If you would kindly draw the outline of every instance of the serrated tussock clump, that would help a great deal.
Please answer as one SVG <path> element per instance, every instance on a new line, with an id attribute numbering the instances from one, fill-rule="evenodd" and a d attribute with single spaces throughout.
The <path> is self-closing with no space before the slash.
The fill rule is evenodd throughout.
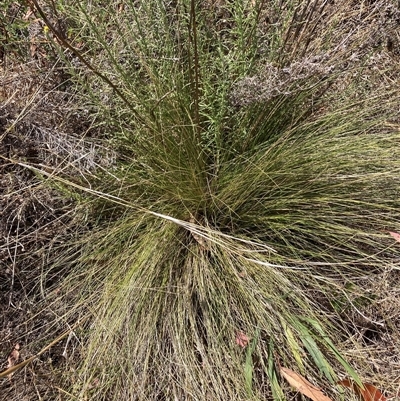
<path id="1" fill-rule="evenodd" d="M 66 47 L 80 62 L 68 64 L 75 83 L 105 131 L 103 145 L 111 150 L 113 168 L 96 161 L 97 169 L 84 169 L 79 177 L 66 169 L 49 178 L 78 195 L 91 232 L 69 247 L 66 258 L 59 258 L 47 274 L 63 262 L 69 272 L 56 295 L 65 301 L 57 312 L 63 325 L 84 321 L 77 332 L 80 357 L 62 387 L 76 399 L 123 400 L 221 400 L 282 399 L 290 392 L 277 377 L 279 363 L 311 377 L 322 386 L 337 382 L 337 373 L 359 378 L 343 356 L 340 339 L 345 335 L 342 311 L 352 307 L 351 299 L 360 279 L 394 265 L 396 256 L 386 230 L 398 230 L 399 146 L 397 95 L 391 89 L 377 93 L 371 88 L 386 76 L 370 75 L 370 86 L 363 82 L 363 67 L 370 57 L 369 51 L 361 52 L 355 32 L 341 31 L 341 8 L 327 8 L 327 2 L 262 2 L 222 1 L 214 6 L 187 0 L 166 4 L 160 1 L 72 5 L 63 10 L 70 18 L 71 29 L 67 40 L 52 29 L 64 55 Z M 94 163 L 96 156 L 89 155 L 88 163 Z"/>

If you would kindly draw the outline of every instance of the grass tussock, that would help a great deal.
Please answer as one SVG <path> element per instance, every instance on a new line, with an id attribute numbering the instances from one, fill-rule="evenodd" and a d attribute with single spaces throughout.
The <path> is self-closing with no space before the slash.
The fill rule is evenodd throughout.
<path id="1" fill-rule="evenodd" d="M 75 157 L 64 156 L 52 171 L 29 166 L 75 200 L 92 229 L 44 272 L 43 281 L 61 270 L 69 272 L 56 293 L 59 321 L 67 325 L 86 318 L 79 331 L 80 359 L 64 386 L 71 399 L 132 400 L 214 400 L 283 399 L 290 391 L 277 376 L 279 364 L 291 368 L 333 390 L 339 373 L 359 379 L 339 350 L 344 333 L 340 313 L 351 305 L 352 291 L 356 292 L 359 280 L 393 266 L 397 257 L 386 231 L 400 230 L 398 193 L 400 170 L 398 95 L 386 82 L 390 78 L 384 70 L 370 73 L 371 49 L 364 46 L 363 25 L 355 30 L 341 19 L 350 4 L 342 1 L 334 6 L 327 2 L 193 1 L 110 2 L 101 5 L 66 3 L 60 12 L 68 16 L 69 31 L 63 33 L 53 24 L 47 10 L 34 1 L 38 14 L 50 28 L 48 36 L 59 49 L 72 80 L 81 90 L 81 99 L 104 135 L 100 146 L 109 157 L 103 164 L 91 155 L 75 156 L 86 147 L 69 144 L 62 147 Z M 377 15 L 377 10 L 370 6 L 365 22 Z M 362 81 L 369 74 L 368 85 Z"/>

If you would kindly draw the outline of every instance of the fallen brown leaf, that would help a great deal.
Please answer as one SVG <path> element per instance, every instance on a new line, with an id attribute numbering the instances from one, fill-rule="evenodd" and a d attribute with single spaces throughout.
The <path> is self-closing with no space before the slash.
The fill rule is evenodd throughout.
<path id="1" fill-rule="evenodd" d="M 329 397 L 325 396 L 321 390 L 316 387 L 302 376 L 287 368 L 280 367 L 280 372 L 283 377 L 288 381 L 288 383 L 302 394 L 308 397 L 314 401 L 333 401 Z"/>
<path id="2" fill-rule="evenodd" d="M 345 379 L 338 382 L 338 384 L 351 389 L 364 401 L 387 401 L 387 400 L 380 391 L 379 389 L 372 385 L 367 383 L 363 383 L 364 389 L 359 386 L 358 384 L 348 379 Z"/>
<path id="3" fill-rule="evenodd" d="M 390 232 L 389 230 L 389 234 L 398 242 L 400 242 L 400 234 L 399 234 L 395 232 Z"/>
<path id="4" fill-rule="evenodd" d="M 12 368 L 18 361 L 20 356 L 19 349 L 20 351 L 20 346 L 17 342 L 14 347 L 12 351 L 10 353 L 7 360 L 8 363 L 6 369 Z M 10 373 L 8 376 L 8 377 L 10 380 L 13 373 Z"/>
<path id="5" fill-rule="evenodd" d="M 236 344 L 241 347 L 244 348 L 247 346 L 250 340 L 250 339 L 246 334 L 242 332 L 238 332 L 236 336 Z"/>

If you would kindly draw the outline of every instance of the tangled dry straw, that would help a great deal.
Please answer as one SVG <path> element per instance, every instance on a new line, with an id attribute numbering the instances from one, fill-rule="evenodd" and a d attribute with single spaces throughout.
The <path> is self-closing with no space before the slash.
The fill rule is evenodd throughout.
<path id="1" fill-rule="evenodd" d="M 67 4 L 63 10 L 71 27 L 67 37 L 62 37 L 46 9 L 34 1 L 38 15 L 46 22 L 74 88 L 79 88 L 79 101 L 100 134 L 98 138 L 56 135 L 45 129 L 36 130 L 35 141 L 49 143 L 38 164 L 9 157 L 9 161 L 34 172 L 65 197 L 74 200 L 75 222 L 86 226 L 85 232 L 59 248 L 41 274 L 42 307 L 55 313 L 43 338 L 55 338 L 57 330 L 81 323 L 64 345 L 70 371 L 61 379 L 62 398 L 112 400 L 240 400 L 283 399 L 291 394 L 278 375 L 278 365 L 290 367 L 324 387 L 329 383 L 332 398 L 340 398 L 334 384 L 339 374 L 360 379 L 345 357 L 347 349 L 341 343 L 348 338 L 351 325 L 345 315 L 358 313 L 369 298 L 359 299 L 363 280 L 398 268 L 398 255 L 388 231 L 400 230 L 398 190 L 400 164 L 398 98 L 392 82 L 398 82 L 398 71 L 390 68 L 392 54 L 383 45 L 377 50 L 374 46 L 377 36 L 369 21 L 395 20 L 396 5 L 387 4 L 385 14 L 376 5 L 301 1 L 287 2 L 165 2 L 90 4 Z M 373 69 L 378 57 L 384 67 Z"/>

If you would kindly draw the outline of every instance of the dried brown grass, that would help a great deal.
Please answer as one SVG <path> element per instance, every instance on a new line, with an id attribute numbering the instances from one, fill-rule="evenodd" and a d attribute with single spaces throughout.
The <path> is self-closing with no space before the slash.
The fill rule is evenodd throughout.
<path id="1" fill-rule="evenodd" d="M 59 247 L 79 231 L 78 221 L 70 216 L 74 209 L 74 202 L 61 197 L 42 183 L 34 174 L 2 160 L 0 164 L 0 237 L 6 240 L 0 247 L 0 312 L 0 357 L 3 362 L 15 343 L 23 343 L 22 358 L 29 357 L 38 350 L 30 346 L 40 335 L 40 326 L 52 319 L 51 307 L 45 311 L 36 311 L 35 304 L 41 295 L 40 278 L 50 250 Z M 13 60 L 13 54 L 7 54 L 7 65 L 2 65 L 0 79 L 0 153 L 8 158 L 53 166 L 57 169 L 82 169 L 89 174 L 91 169 L 105 167 L 114 161 L 115 154 L 98 154 L 103 151 L 94 142 L 82 140 L 82 132 L 90 138 L 94 125 L 85 112 L 74 107 L 74 94 L 62 87 L 69 78 L 57 67 L 58 62 L 48 62 L 45 54 L 30 54 L 24 62 Z M 346 324 L 348 336 L 343 348 L 363 379 L 379 386 L 390 394 L 399 394 L 400 363 L 397 354 L 400 347 L 400 326 L 399 275 L 397 267 L 381 274 L 380 281 L 370 282 L 367 277 L 362 286 L 366 294 L 354 294 L 355 298 L 368 294 L 369 300 L 357 305 L 358 311 L 343 311 L 343 320 Z M 400 60 L 399 8 L 393 1 L 355 2 L 343 0 L 328 3 L 322 11 L 328 14 L 338 9 L 336 25 L 333 29 L 331 42 L 339 49 L 350 45 L 346 38 L 351 37 L 358 42 L 358 51 L 354 53 L 354 63 L 367 55 L 359 87 L 365 84 L 365 90 L 379 90 L 399 86 L 400 70 L 397 66 Z M 9 381 L 0 383 L 0 390 L 5 399 L 22 401 L 68 399 L 67 395 L 57 389 L 57 376 L 64 368 L 63 346 L 59 346 Z M 237 99 L 250 103 L 273 92 L 284 90 L 285 81 L 280 74 L 289 73 L 290 79 L 301 76 L 303 66 L 307 74 L 314 73 L 315 62 L 306 58 L 296 64 L 277 66 L 266 65 L 265 75 L 249 78 L 236 93 Z M 329 53 L 321 55 L 316 67 L 318 73 L 323 72 L 333 63 Z M 312 42 L 319 54 L 327 39 L 316 28 L 315 33 L 321 40 Z M 337 88 L 338 92 L 344 91 L 355 75 L 349 74 Z M 277 81 L 272 87 L 262 87 L 266 77 L 272 77 Z M 300 42 L 295 51 L 301 56 L 305 45 Z M 391 121 L 387 122 L 400 127 L 400 121 Z M 40 318 L 31 319 L 37 313 Z M 276 17 L 269 15 L 270 21 Z"/>

